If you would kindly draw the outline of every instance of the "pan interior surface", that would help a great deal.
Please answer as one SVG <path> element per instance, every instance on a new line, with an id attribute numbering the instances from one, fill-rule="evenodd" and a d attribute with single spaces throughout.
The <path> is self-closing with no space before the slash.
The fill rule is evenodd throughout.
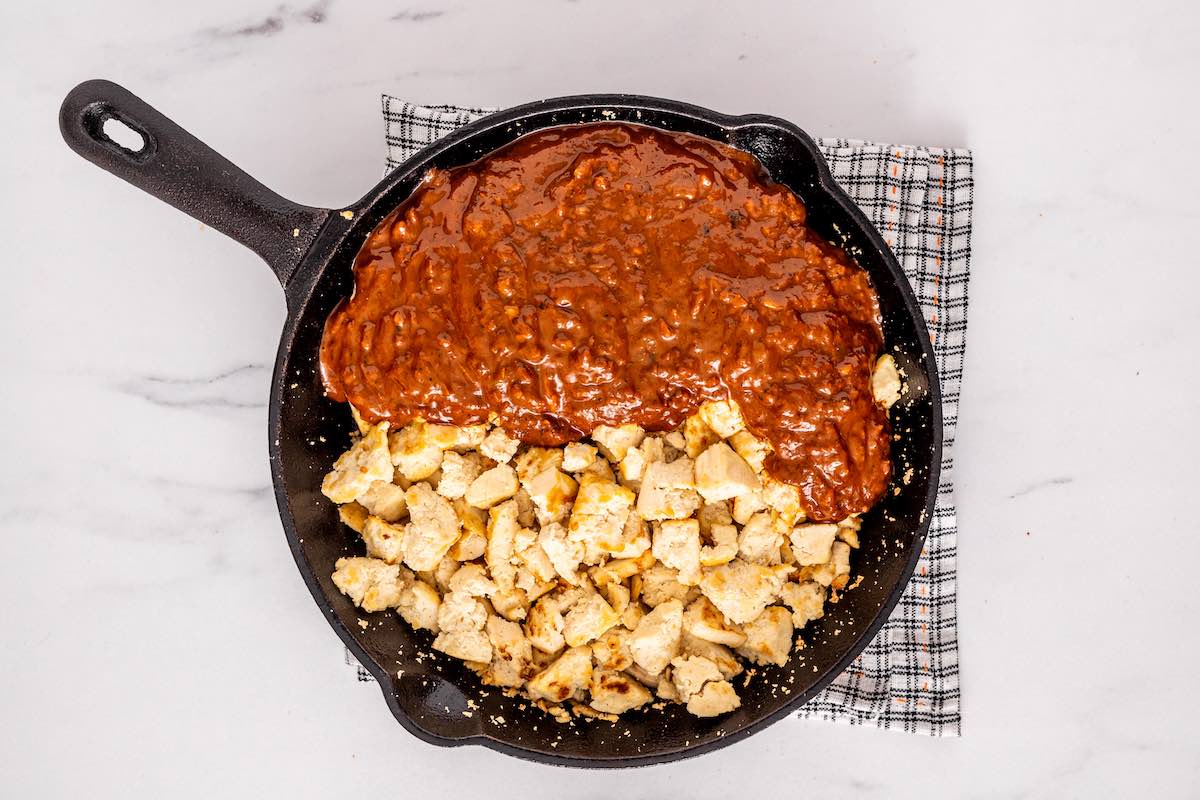
<path id="1" fill-rule="evenodd" d="M 288 290 L 291 313 L 276 367 L 271 413 L 271 452 L 275 467 L 276 492 L 290 545 L 311 591 L 337 633 L 378 679 L 390 708 L 406 729 L 437 745 L 473 742 L 534 760 L 585 766 L 627 766 L 694 755 L 746 736 L 816 694 L 864 648 L 889 614 L 916 564 L 932 512 L 940 463 L 940 401 L 931 347 L 913 297 L 891 253 L 863 217 L 833 185 L 811 140 L 788 124 L 765 117 L 727 117 L 669 101 L 619 96 L 569 98 L 520 107 L 474 122 L 400 167 L 354 208 L 354 223 L 339 241 L 319 242 Z M 353 290 L 353 259 L 372 227 L 410 195 L 430 167 L 447 168 L 468 164 L 532 131 L 561 125 L 622 121 L 707 137 L 755 153 L 774 180 L 791 188 L 807 206 L 810 225 L 829 240 L 841 244 L 869 274 L 879 297 L 886 346 L 904 372 L 909 391 L 893 412 L 893 481 L 878 504 L 862 518 L 861 546 L 852 559 L 852 573 L 863 581 L 802 631 L 806 646 L 783 667 L 761 667 L 747 684 L 734 680 L 743 705 L 734 712 L 714 719 L 697 719 L 676 703 L 627 713 L 616 723 L 583 719 L 561 724 L 521 699 L 505 697 L 498 688 L 484 686 L 461 662 L 432 650 L 429 632 L 415 632 L 395 613 L 364 614 L 336 589 L 330 577 L 338 557 L 363 554 L 358 535 L 339 521 L 336 507 L 320 493 L 320 480 L 347 445 L 354 426 L 346 407 L 324 397 L 317 359 L 325 320 L 336 304 Z"/>

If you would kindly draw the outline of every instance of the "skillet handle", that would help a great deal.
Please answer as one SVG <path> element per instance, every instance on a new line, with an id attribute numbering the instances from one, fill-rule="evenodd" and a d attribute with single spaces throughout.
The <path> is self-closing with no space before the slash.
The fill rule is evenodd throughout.
<path id="1" fill-rule="evenodd" d="M 250 248 L 266 260 L 285 287 L 332 211 L 295 204 L 273 192 L 126 89 L 108 80 L 89 80 L 75 87 L 64 100 L 59 114 L 60 130 L 67 144 L 82 157 Z M 141 148 L 134 150 L 120 145 L 104 131 L 108 120 L 118 120 L 142 138 Z"/>

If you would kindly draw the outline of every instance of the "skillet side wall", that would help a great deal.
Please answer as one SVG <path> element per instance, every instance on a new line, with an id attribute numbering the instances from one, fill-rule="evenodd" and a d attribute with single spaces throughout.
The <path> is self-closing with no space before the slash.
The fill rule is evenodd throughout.
<path id="1" fill-rule="evenodd" d="M 290 546 L 312 594 L 336 632 L 375 675 L 395 716 L 409 731 L 434 744 L 481 743 L 498 750 L 544 762 L 588 766 L 627 766 L 687 757 L 728 744 L 776 720 L 826 686 L 868 644 L 895 605 L 919 558 L 937 491 L 941 444 L 940 398 L 932 351 L 919 309 L 893 255 L 859 211 L 833 183 L 812 140 L 789 124 L 769 117 L 729 117 L 671 101 L 623 96 L 563 98 L 519 107 L 479 120 L 419 153 L 352 208 L 352 222 L 335 215 L 288 286 L 289 320 L 280 345 L 271 399 L 270 444 L 276 494 Z M 339 522 L 336 510 L 319 492 L 321 478 L 348 443 L 353 424 L 345 407 L 323 396 L 317 361 L 324 321 L 338 301 L 352 291 L 351 267 L 357 250 L 375 224 L 411 194 L 428 168 L 465 165 L 533 130 L 561 125 L 618 120 L 696 134 L 734 145 L 757 155 L 773 178 L 792 189 L 809 208 L 809 224 L 829 240 L 842 244 L 870 275 L 880 299 L 886 351 L 894 354 L 907 376 L 909 395 L 893 409 L 893 480 L 882 501 L 863 518 L 862 547 L 852 558 L 853 574 L 864 581 L 804 631 L 807 647 L 784 667 L 763 667 L 746 687 L 735 681 L 743 706 L 731 714 L 711 720 L 694 718 L 678 705 L 626 714 L 617 724 L 581 720 L 564 726 L 489 687 L 481 688 L 475 675 L 455 660 L 431 650 L 428 632 L 412 632 L 396 614 L 363 614 L 333 586 L 330 576 L 338 557 L 363 553 L 357 535 Z M 480 706 L 466 717 L 468 698 Z"/>

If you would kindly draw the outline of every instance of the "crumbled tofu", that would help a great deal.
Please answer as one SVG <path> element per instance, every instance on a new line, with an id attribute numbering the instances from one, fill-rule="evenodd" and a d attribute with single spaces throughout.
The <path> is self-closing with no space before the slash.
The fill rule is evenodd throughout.
<path id="1" fill-rule="evenodd" d="M 708 402 L 701 405 L 697 413 L 710 429 L 722 438 L 729 438 L 745 428 L 745 422 L 737 402 L 730 400 L 722 401 Z"/>
<path id="2" fill-rule="evenodd" d="M 519 478 L 524 481 L 547 469 L 556 469 L 561 467 L 563 456 L 563 451 L 557 448 L 548 448 L 532 447 L 519 454 L 514 463 Z"/>
<path id="3" fill-rule="evenodd" d="M 642 582 L 641 601 L 651 607 L 656 607 L 662 603 L 671 600 L 686 601 L 692 589 L 678 580 L 678 571 L 662 565 L 655 565 L 644 571 L 641 575 Z"/>
<path id="4" fill-rule="evenodd" d="M 833 577 L 831 584 L 832 588 L 839 590 L 844 588 L 848 583 L 850 571 L 849 557 L 851 552 L 848 543 L 838 541 L 833 544 L 831 558 L 831 563 L 833 567 Z"/>
<path id="5" fill-rule="evenodd" d="M 687 700 L 687 710 L 694 715 L 700 717 L 708 717 L 717 716 L 734 710 L 740 706 L 740 701 L 733 686 L 727 681 L 709 681 L 702 690 Z"/>
<path id="6" fill-rule="evenodd" d="M 738 533 L 736 527 L 731 524 L 714 524 L 710 531 L 710 536 L 713 541 L 713 545 L 705 545 L 701 547 L 699 559 L 700 566 L 709 567 L 727 563 L 737 556 L 739 549 Z"/>
<path id="7" fill-rule="evenodd" d="M 643 555 L 651 546 L 651 539 L 648 525 L 635 510 L 631 509 L 628 513 L 619 539 L 615 541 L 606 537 L 598 537 L 594 539 L 594 545 L 614 559 L 635 559 Z"/>
<path id="8" fill-rule="evenodd" d="M 697 414 L 690 416 L 686 419 L 683 431 L 685 443 L 684 450 L 689 458 L 695 459 L 706 449 L 711 445 L 721 440 L 720 436 L 708 426 L 706 422 Z"/>
<path id="9" fill-rule="evenodd" d="M 556 654 L 566 645 L 563 633 L 565 622 L 559 606 L 552 597 L 547 596 L 538 600 L 532 607 L 525 622 L 526 635 L 534 647 L 547 654 Z"/>
<path id="10" fill-rule="evenodd" d="M 717 442 L 706 449 L 695 459 L 695 488 L 707 503 L 731 499 L 761 488 L 761 482 L 749 465 L 725 442 Z"/>
<path id="11" fill-rule="evenodd" d="M 560 470 L 551 468 L 537 474 L 523 482 L 524 488 L 535 508 L 538 523 L 544 525 L 551 522 L 559 522 L 565 518 L 577 494 L 578 484 L 569 476 Z"/>
<path id="12" fill-rule="evenodd" d="M 534 526 L 537 522 L 536 508 L 524 487 L 521 487 L 512 498 L 517 502 L 518 514 L 518 521 L 520 525 L 526 528 Z"/>
<path id="13" fill-rule="evenodd" d="M 530 680 L 527 687 L 533 697 L 560 703 L 574 697 L 589 686 L 592 676 L 592 655 L 590 647 L 583 645 L 569 649 L 553 663 Z"/>
<path id="14" fill-rule="evenodd" d="M 683 616 L 683 631 L 688 636 L 718 644 L 736 647 L 744 643 L 746 636 L 742 630 L 729 622 L 707 597 L 701 596 L 688 605 Z"/>
<path id="15" fill-rule="evenodd" d="M 335 503 L 346 503 L 357 500 L 376 481 L 392 481 L 393 471 L 388 454 L 387 438 L 388 422 L 383 422 L 371 429 L 337 459 L 331 472 L 326 475 L 322 483 L 322 493 Z"/>
<path id="16" fill-rule="evenodd" d="M 630 631 L 623 627 L 613 627 L 608 630 L 593 643 L 592 647 L 595 664 L 598 668 L 617 671 L 624 671 L 634 663 L 628 646 Z"/>
<path id="17" fill-rule="evenodd" d="M 487 542 L 487 516 L 484 511 L 466 505 L 465 500 L 456 500 L 455 510 L 459 515 L 462 527 L 462 531 L 460 537 L 450 549 L 447 554 L 456 561 L 463 562 L 476 560 L 484 554 Z"/>
<path id="18" fill-rule="evenodd" d="M 743 669 L 733 652 L 728 647 L 693 636 L 685 632 L 682 641 L 681 649 L 684 654 L 704 657 L 716 665 L 724 679 L 729 679 L 741 673 Z"/>
<path id="19" fill-rule="evenodd" d="M 781 666 L 787 663 L 792 644 L 794 629 L 791 613 L 781 606 L 769 606 L 758 617 L 742 626 L 747 638 L 744 644 L 737 648 L 737 652 L 757 664 L 773 664 Z"/>
<path id="20" fill-rule="evenodd" d="M 781 547 L 785 537 L 786 529 L 775 514 L 770 512 L 762 512 L 752 517 L 743 527 L 738 540 L 738 555 L 744 560 L 755 564 L 772 565 L 781 563 Z"/>
<path id="21" fill-rule="evenodd" d="M 643 475 L 637 501 L 637 511 L 644 520 L 684 519 L 692 515 L 700 506 L 700 497 L 695 489 L 694 462 L 689 458 L 679 458 L 672 462 L 656 462 L 648 465 Z"/>
<path id="22" fill-rule="evenodd" d="M 380 559 L 393 564 L 403 562 L 403 552 L 402 545 L 404 534 L 404 527 L 393 525 L 375 516 L 368 516 L 361 533 L 369 556 Z"/>
<path id="23" fill-rule="evenodd" d="M 850 583 L 850 551 L 859 545 L 860 518 L 853 514 L 835 525 L 807 525 L 799 488 L 773 479 L 764 468 L 772 447 L 749 432 L 736 402 L 706 402 L 679 430 L 649 436 L 636 424 L 596 429 L 592 444 L 574 443 L 561 448 L 528 446 L 490 426 L 429 425 L 419 418 L 397 432 L 356 419 L 362 432 L 326 478 L 343 522 L 360 534 L 368 556 L 338 560 L 333 582 L 365 612 L 394 609 L 411 628 L 435 633 L 434 648 L 464 662 L 484 684 L 523 694 L 558 720 L 571 720 L 571 713 L 607 720 L 659 698 L 685 704 L 693 715 L 714 716 L 737 708 L 740 702 L 729 680 L 742 673 L 744 663 L 786 665 L 797 629 L 822 616 L 826 599 Z"/>
<path id="24" fill-rule="evenodd" d="M 530 605 L 529 601 L 524 591 L 518 587 L 513 587 L 505 589 L 501 589 L 491 596 L 490 601 L 497 614 L 510 621 L 521 621 L 526 618 Z"/>
<path id="25" fill-rule="evenodd" d="M 443 631 L 437 635 L 432 644 L 433 649 L 443 652 L 455 658 L 471 662 L 490 662 L 492 655 L 492 646 L 484 630 L 468 629 L 466 630 Z"/>
<path id="26" fill-rule="evenodd" d="M 592 593 L 574 605 L 565 616 L 563 635 L 568 646 L 573 647 L 589 643 L 600 636 L 617 622 L 620 616 L 599 593 Z"/>
<path id="27" fill-rule="evenodd" d="M 636 664 L 652 675 L 656 675 L 662 671 L 679 652 L 682 629 L 683 606 L 679 600 L 670 600 L 660 604 L 643 617 L 629 638 L 629 650 Z"/>
<path id="28" fill-rule="evenodd" d="M 493 595 L 497 590 L 496 585 L 490 580 L 486 571 L 482 565 L 475 563 L 464 564 L 457 568 L 448 581 L 448 588 L 450 592 L 464 594 L 471 597 L 481 597 Z"/>
<path id="29" fill-rule="evenodd" d="M 599 594 L 606 600 L 613 610 L 618 616 L 622 615 L 628 606 L 631 600 L 630 589 L 622 584 L 613 582 L 598 587 Z"/>
<path id="30" fill-rule="evenodd" d="M 762 499 L 765 505 L 776 512 L 785 525 L 793 525 L 804 520 L 805 516 L 799 489 L 795 486 L 773 479 L 768 476 L 763 478 Z"/>
<path id="31" fill-rule="evenodd" d="M 434 587 L 421 580 L 414 580 L 402 591 L 396 608 L 401 617 L 412 627 L 417 630 L 425 629 L 437 633 L 439 629 L 437 620 L 441 602 L 440 595 Z"/>
<path id="32" fill-rule="evenodd" d="M 451 450 L 444 453 L 441 468 L 441 475 L 437 485 L 437 493 L 449 499 L 456 499 L 464 496 L 468 488 L 485 469 L 484 459 L 478 453 L 471 453 L 461 454 Z"/>
<path id="33" fill-rule="evenodd" d="M 577 442 L 567 444 L 563 451 L 563 458 L 561 468 L 565 471 L 575 473 L 583 471 L 595 461 L 597 456 L 597 447 Z"/>
<path id="34" fill-rule="evenodd" d="M 390 523 L 397 522 L 407 514 L 406 489 L 388 481 L 376 481 L 370 485 L 366 491 L 358 497 L 358 503 L 372 515 Z"/>
<path id="35" fill-rule="evenodd" d="M 823 617 L 823 608 L 826 598 L 826 591 L 825 587 L 812 580 L 799 583 L 789 582 L 784 585 L 780 593 L 781 600 L 791 609 L 793 625 L 797 629 L 802 628 L 810 622 Z"/>
<path id="36" fill-rule="evenodd" d="M 601 452 L 605 457 L 614 462 L 620 462 L 625 458 L 631 448 L 637 447 L 644 437 L 645 433 L 641 427 L 633 424 L 629 424 L 616 427 L 601 425 L 594 430 L 591 437 L 599 446 Z"/>
<path id="37" fill-rule="evenodd" d="M 482 509 L 487 509 L 514 496 L 521 487 L 514 469 L 507 464 L 501 464 L 480 474 L 469 486 L 464 496 L 469 505 Z"/>
<path id="38" fill-rule="evenodd" d="M 617 484 L 599 479 L 584 479 L 580 484 L 569 522 L 569 536 L 574 541 L 592 544 L 599 552 L 608 552 L 621 548 L 626 521 L 634 500 L 634 492 Z"/>
<path id="39" fill-rule="evenodd" d="M 352 501 L 338 507 L 339 518 L 345 524 L 357 533 L 362 534 L 365 527 L 366 521 L 369 515 L 366 509 L 356 502 Z"/>
<path id="40" fill-rule="evenodd" d="M 795 527 L 790 534 L 791 549 L 797 564 L 804 566 L 824 564 L 830 560 L 833 543 L 837 534 L 838 528 L 836 524 L 806 524 Z"/>
<path id="41" fill-rule="evenodd" d="M 756 618 L 778 593 L 783 584 L 788 568 L 780 566 L 775 568 L 749 563 L 740 559 L 735 559 L 727 564 L 703 569 L 700 584 L 701 592 L 731 621 L 738 624 L 744 623 Z"/>
<path id="42" fill-rule="evenodd" d="M 701 656 L 682 655 L 672 659 L 671 679 L 681 698 L 686 701 L 694 694 L 699 693 L 706 682 L 724 680 L 722 673 L 714 662 Z"/>
<path id="43" fill-rule="evenodd" d="M 584 555 L 584 548 L 582 544 L 568 538 L 567 531 L 559 523 L 550 523 L 541 528 L 538 541 L 557 573 L 564 580 L 573 585 L 579 582 L 577 571 Z"/>
<path id="44" fill-rule="evenodd" d="M 395 607 L 399 603 L 402 592 L 408 582 L 399 567 L 378 559 L 362 557 L 338 558 L 332 578 L 333 582 L 342 593 L 350 597 L 354 603 L 365 611 L 372 612 Z"/>
<path id="45" fill-rule="evenodd" d="M 695 515 L 700 527 L 701 536 L 710 538 L 713 525 L 730 525 L 733 521 L 728 502 L 718 501 L 720 502 L 707 503 L 699 508 Z"/>
<path id="46" fill-rule="evenodd" d="M 457 450 L 471 450 L 478 449 L 482 444 L 488 432 L 488 426 L 482 424 L 457 427 L 455 432 L 452 447 Z"/>
<path id="47" fill-rule="evenodd" d="M 487 609 L 479 599 L 465 592 L 451 592 L 444 594 L 439 608 L 437 621 L 439 627 L 443 632 L 482 629 L 487 619 Z M 486 661 L 491 659 L 483 658 L 470 660 Z"/>
<path id="48" fill-rule="evenodd" d="M 677 581 L 687 585 L 695 585 L 700 579 L 700 553 L 701 547 L 698 522 L 694 519 L 666 520 L 658 524 L 653 536 L 652 554 L 666 566 L 676 570 L 678 574 Z"/>
<path id="49" fill-rule="evenodd" d="M 485 674 L 485 682 L 492 685 L 518 687 L 524 684 L 532 659 L 532 646 L 517 623 L 502 619 L 496 616 L 490 616 L 487 621 L 485 631 L 492 647 L 492 660 L 488 670 Z"/>
<path id="50" fill-rule="evenodd" d="M 768 507 L 763 500 L 762 491 L 753 491 L 737 496 L 733 502 L 732 518 L 738 525 L 745 525 L 754 515 Z"/>
<path id="51" fill-rule="evenodd" d="M 766 459 L 772 451 L 771 445 L 767 442 L 756 437 L 748 431 L 742 430 L 729 437 L 729 442 L 735 452 L 757 473 L 764 471 Z"/>
<path id="52" fill-rule="evenodd" d="M 440 468 L 443 457 L 442 437 L 438 433 L 439 426 L 429 426 L 418 418 L 399 431 L 392 432 L 388 438 L 391 462 L 405 479 L 411 481 L 419 481 L 430 477 Z"/>
<path id="53" fill-rule="evenodd" d="M 511 437 L 501 428 L 497 427 L 492 430 L 483 440 L 479 447 L 479 452 L 485 456 L 499 463 L 506 463 L 512 460 L 520 445 L 519 440 Z"/>
<path id="54" fill-rule="evenodd" d="M 372 427 L 372 424 L 366 421 L 361 415 L 357 408 L 352 405 L 349 406 L 351 415 L 360 434 L 364 434 L 368 433 Z"/>
<path id="55" fill-rule="evenodd" d="M 879 357 L 872 372 L 871 383 L 874 400 L 885 408 L 889 408 L 900 399 L 902 388 L 901 382 L 894 358 L 889 353 Z"/>
<path id="56" fill-rule="evenodd" d="M 619 671 L 605 670 L 594 670 L 592 676 L 590 686 L 590 705 L 597 710 L 608 713 L 617 714 L 639 707 L 650 701 L 651 695 L 647 689 L 635 680 Z"/>
<path id="57" fill-rule="evenodd" d="M 410 487 L 406 493 L 410 522 L 405 528 L 402 544 L 405 564 L 416 571 L 430 570 L 435 568 L 458 538 L 461 530 L 460 519 L 448 501 L 436 493 L 425 483 L 417 483 Z"/>
<path id="58" fill-rule="evenodd" d="M 602 458 L 598 458 L 576 475 L 582 483 L 589 475 L 591 478 L 603 480 L 609 482 L 616 482 L 616 477 L 614 472 L 608 461 Z"/>

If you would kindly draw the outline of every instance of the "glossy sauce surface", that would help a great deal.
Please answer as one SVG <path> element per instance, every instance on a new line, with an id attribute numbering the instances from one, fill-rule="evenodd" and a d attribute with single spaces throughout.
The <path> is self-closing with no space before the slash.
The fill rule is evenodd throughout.
<path id="1" fill-rule="evenodd" d="M 471 166 L 431 173 L 410 199 L 379 224 L 356 258 L 354 295 L 333 311 L 320 350 L 323 381 L 331 398 L 350 401 L 367 420 L 403 424 L 418 416 L 439 423 L 484 423 L 493 412 L 508 433 L 532 444 L 553 445 L 581 438 L 598 426 L 636 423 L 650 430 L 673 429 L 705 401 L 732 398 L 739 403 L 751 431 L 775 447 L 765 466 L 772 477 L 798 485 L 811 520 L 830 521 L 867 510 L 884 491 L 890 474 L 888 415 L 872 398 L 869 376 L 882 344 L 877 298 L 866 274 L 846 254 L 807 228 L 805 207 L 791 191 L 770 181 L 753 156 L 706 139 L 633 125 L 609 124 L 566 127 L 535 133 Z"/>

